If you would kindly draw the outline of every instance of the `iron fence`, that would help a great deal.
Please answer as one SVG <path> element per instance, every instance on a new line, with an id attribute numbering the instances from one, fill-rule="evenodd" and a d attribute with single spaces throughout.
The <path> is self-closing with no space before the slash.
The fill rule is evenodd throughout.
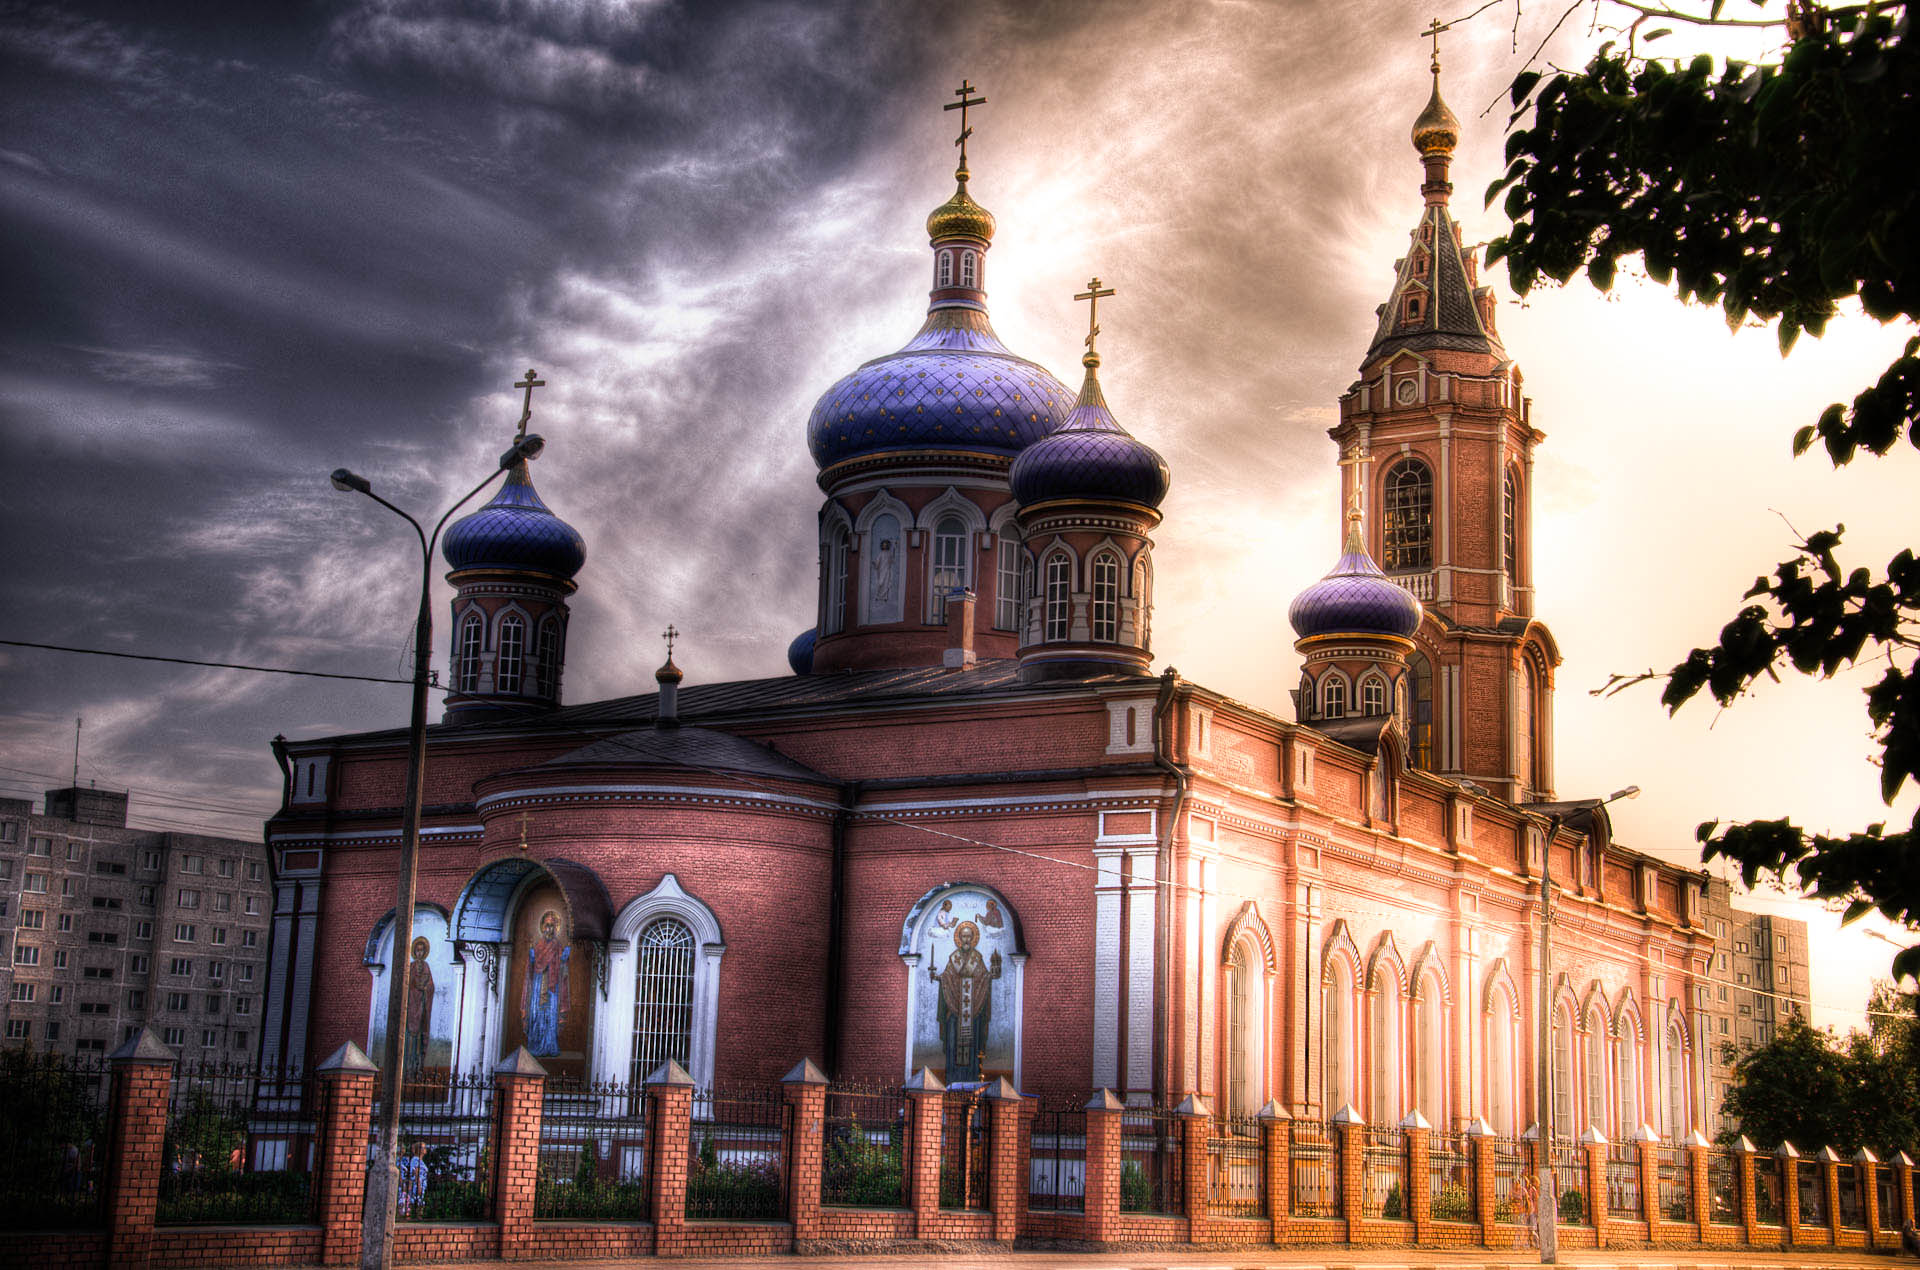
<path id="1" fill-rule="evenodd" d="M 1892 1164 L 1882 1163 L 1874 1168 L 1874 1184 L 1877 1201 L 1878 1225 L 1883 1229 L 1892 1229 L 1900 1220 L 1900 1210 L 1896 1186 L 1896 1176 Z"/>
<path id="2" fill-rule="evenodd" d="M 1556 1215 L 1559 1224 L 1585 1226 L 1593 1224 L 1587 1201 L 1587 1159 L 1585 1149 L 1577 1144 L 1555 1142 L 1550 1149 L 1551 1180 L 1558 1193 Z"/>
<path id="3" fill-rule="evenodd" d="M 1179 1216 L 1185 1213 L 1184 1178 L 1182 1168 L 1183 1129 L 1180 1116 L 1165 1107 L 1128 1108 L 1121 1114 L 1121 1152 L 1120 1211 Z"/>
<path id="4" fill-rule="evenodd" d="M 940 1145 L 939 1202 L 942 1208 L 961 1210 L 985 1210 L 988 1205 L 987 1171 L 988 1155 L 987 1108 L 974 1090 L 950 1090 L 943 1096 Z"/>
<path id="5" fill-rule="evenodd" d="M 1785 1223 L 1784 1184 L 1784 1161 L 1777 1156 L 1757 1154 L 1753 1159 L 1755 1221 L 1762 1224 L 1781 1225 Z"/>
<path id="6" fill-rule="evenodd" d="M 1693 1220 L 1691 1212 L 1691 1173 L 1687 1150 L 1680 1143 L 1663 1143 L 1658 1146 L 1656 1158 L 1660 1211 L 1665 1220 L 1673 1222 L 1688 1222 Z"/>
<path id="7" fill-rule="evenodd" d="M 901 1207 L 908 1201 L 905 1164 L 908 1133 L 906 1097 L 895 1087 L 836 1084 L 827 1088 L 821 1195 L 822 1205 L 865 1207 Z"/>
<path id="8" fill-rule="evenodd" d="M 1368 1127 L 1363 1130 L 1362 1161 L 1362 1217 L 1395 1220 L 1411 1220 L 1411 1213 L 1406 1182 L 1408 1173 L 1407 1141 L 1404 1132 L 1396 1127 Z"/>
<path id="9" fill-rule="evenodd" d="M 492 1213 L 492 1161 L 497 1113 L 493 1078 L 485 1073 L 478 1072 L 432 1081 L 409 1081 L 401 1086 L 399 1116 L 399 1183 L 396 1211 L 400 1221 L 486 1220 Z M 376 1096 L 370 1126 L 370 1142 L 377 1151 L 382 1105 Z"/>
<path id="10" fill-rule="evenodd" d="M 20 1048 L 0 1050 L 0 1124 L 6 1129 L 5 1149 L 0 1151 L 0 1230 L 88 1229 L 104 1225 L 102 1199 L 108 1142 L 109 1067 L 102 1059 L 67 1058 Z"/>
<path id="11" fill-rule="evenodd" d="M 1866 1188 L 1861 1177 L 1861 1169 L 1872 1167 L 1864 1164 L 1843 1164 L 1838 1171 L 1838 1213 L 1840 1225 L 1850 1229 L 1866 1229 Z"/>
<path id="12" fill-rule="evenodd" d="M 650 1215 L 650 1103 L 644 1086 L 613 1082 L 584 1082 L 574 1078 L 549 1077 L 544 1088 L 533 1210 L 536 1219 L 627 1221 L 646 1220 Z"/>
<path id="13" fill-rule="evenodd" d="M 696 1093 L 693 1100 L 689 1167 L 685 1211 L 688 1218 L 754 1220 L 775 1220 L 783 1218 L 791 1152 L 791 1107 L 776 1089 L 719 1087 Z"/>
<path id="14" fill-rule="evenodd" d="M 1429 1136 L 1427 1179 L 1430 1215 L 1434 1220 L 1475 1223 L 1478 1218 L 1472 1154 L 1472 1138 L 1466 1134 L 1435 1130 Z"/>
<path id="15" fill-rule="evenodd" d="M 1526 1141 L 1508 1138 L 1489 1138 L 1493 1155 L 1494 1221 L 1504 1224 L 1532 1225 L 1534 1221 L 1533 1207 L 1536 1196 L 1531 1186 L 1521 1180 L 1534 1172 L 1530 1144 Z"/>
<path id="16" fill-rule="evenodd" d="M 1265 1161 L 1261 1122 L 1253 1116 L 1231 1116 L 1212 1120 L 1208 1148 L 1208 1192 L 1210 1212 L 1216 1215 L 1255 1218 L 1265 1216 Z"/>
<path id="17" fill-rule="evenodd" d="M 1713 1224 L 1740 1225 L 1743 1221 L 1737 1160 L 1724 1150 L 1711 1150 L 1707 1159 L 1708 1181 L 1708 1209 L 1706 1220 Z"/>
<path id="18" fill-rule="evenodd" d="M 1335 1218 L 1342 1216 L 1340 1151 L 1337 1131 L 1329 1124 L 1313 1121 L 1295 1121 L 1290 1136 L 1290 1208 L 1292 1215 L 1300 1217 Z"/>
<path id="19" fill-rule="evenodd" d="M 1080 1107 L 1043 1108 L 1031 1120 L 1028 1189 L 1028 1208 L 1034 1211 L 1083 1212 L 1085 1207 L 1086 1112 Z"/>
<path id="20" fill-rule="evenodd" d="M 1821 1226 L 1828 1224 L 1825 1199 L 1824 1166 L 1817 1160 L 1802 1159 L 1797 1162 L 1796 1183 L 1799 1200 L 1799 1220 L 1802 1225 Z"/>
<path id="21" fill-rule="evenodd" d="M 1643 1215 L 1640 1152 L 1636 1142 L 1609 1143 L 1606 1149 L 1605 1164 L 1605 1183 L 1607 1215 L 1637 1220 Z"/>
<path id="22" fill-rule="evenodd" d="M 317 1199 L 312 1173 L 318 1104 L 311 1081 L 294 1072 L 264 1072 L 245 1065 L 181 1064 L 172 1077 L 156 1210 L 156 1224 L 305 1224 L 313 1221 Z"/>

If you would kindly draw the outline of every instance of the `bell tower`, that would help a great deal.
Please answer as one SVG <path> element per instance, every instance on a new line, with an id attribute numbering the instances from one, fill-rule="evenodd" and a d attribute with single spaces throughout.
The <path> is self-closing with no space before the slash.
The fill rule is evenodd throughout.
<path id="1" fill-rule="evenodd" d="M 1363 542 L 1386 576 L 1421 601 L 1426 611 L 1408 655 L 1408 730 L 1411 765 L 1479 784 L 1518 803 L 1552 798 L 1552 687 L 1559 654 L 1549 631 L 1534 618 L 1531 503 L 1534 448 L 1545 436 L 1532 426 L 1522 375 L 1500 342 L 1493 290 L 1478 278 L 1479 255 L 1450 214 L 1450 165 L 1460 125 L 1440 95 L 1437 32 L 1431 97 L 1412 127 L 1412 141 L 1424 169 L 1421 212 L 1355 381 L 1339 401 L 1339 422 L 1329 433 L 1344 451 L 1365 460 L 1344 466 L 1343 500 L 1364 492 Z"/>

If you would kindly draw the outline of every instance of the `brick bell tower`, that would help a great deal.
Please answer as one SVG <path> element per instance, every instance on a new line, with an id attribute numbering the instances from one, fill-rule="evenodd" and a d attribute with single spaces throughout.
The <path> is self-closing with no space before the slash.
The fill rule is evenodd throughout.
<path id="1" fill-rule="evenodd" d="M 1550 632 L 1534 618 L 1531 536 L 1533 450 L 1545 435 L 1533 428 L 1521 373 L 1500 342 L 1492 287 L 1480 285 L 1477 248 L 1466 247 L 1449 209 L 1449 168 L 1460 125 L 1440 96 L 1437 48 L 1431 98 L 1413 126 L 1412 139 L 1424 167 L 1423 208 L 1354 385 L 1341 397 L 1332 439 L 1357 460 L 1344 464 L 1343 502 L 1364 489 L 1364 543 L 1387 577 L 1423 602 L 1425 612 L 1408 655 L 1403 708 L 1412 766 L 1477 783 L 1517 803 L 1553 797 L 1552 689 L 1559 653 Z"/>

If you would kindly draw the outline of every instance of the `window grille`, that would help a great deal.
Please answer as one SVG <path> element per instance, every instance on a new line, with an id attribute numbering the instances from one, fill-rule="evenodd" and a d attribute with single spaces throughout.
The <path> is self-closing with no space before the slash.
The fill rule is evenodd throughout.
<path id="1" fill-rule="evenodd" d="M 482 620 L 478 614 L 469 614 L 462 622 L 458 657 L 457 688 L 464 693 L 478 691 L 482 637 Z"/>
<path id="2" fill-rule="evenodd" d="M 1228 1110 L 1231 1115 L 1247 1115 L 1250 1111 L 1248 1095 L 1247 1046 L 1249 975 L 1246 945 L 1236 944 L 1226 968 L 1228 1011 Z"/>
<path id="3" fill-rule="evenodd" d="M 938 285 L 942 287 L 951 286 L 953 273 L 953 253 L 949 251 L 944 251 L 939 254 L 938 267 Z"/>
<path id="4" fill-rule="evenodd" d="M 946 602 L 950 593 L 965 588 L 968 583 L 967 532 L 964 522 L 957 516 L 950 515 L 938 520 L 934 533 L 930 606 L 930 621 L 939 622 L 945 619 Z"/>
<path id="5" fill-rule="evenodd" d="M 495 690 L 504 693 L 518 693 L 521 689 L 524 661 L 525 639 L 525 624 L 519 617 L 509 617 L 501 625 Z"/>
<path id="6" fill-rule="evenodd" d="M 1518 513 L 1517 484 L 1513 470 L 1509 468 L 1505 473 L 1503 484 L 1503 515 L 1504 537 L 1503 542 L 1505 574 L 1510 588 L 1518 588 Z"/>
<path id="7" fill-rule="evenodd" d="M 1347 684 L 1337 675 L 1329 675 L 1322 685 L 1322 717 L 1326 719 L 1340 719 L 1346 715 Z"/>
<path id="8" fill-rule="evenodd" d="M 1362 714 L 1366 716 L 1377 716 L 1385 714 L 1386 684 L 1378 679 L 1369 679 L 1361 685 L 1361 696 Z"/>
<path id="9" fill-rule="evenodd" d="M 1072 561 L 1064 554 L 1056 554 L 1048 559 L 1046 567 L 1045 638 L 1048 642 L 1064 641 L 1069 637 L 1072 578 Z"/>
<path id="10" fill-rule="evenodd" d="M 1432 477 L 1430 469 L 1419 460 L 1410 460 L 1395 467 L 1386 478 L 1382 523 L 1383 565 L 1387 571 L 1426 569 L 1432 566 Z"/>
<path id="11" fill-rule="evenodd" d="M 998 547 L 996 614 L 995 626 L 999 629 L 1012 630 L 1017 628 L 1021 600 L 1023 596 L 1021 588 L 1021 563 L 1022 551 L 1018 539 L 1002 535 Z"/>
<path id="12" fill-rule="evenodd" d="M 635 1017 L 632 1050 L 632 1081 L 638 1086 L 659 1066 L 670 1059 L 685 1067 L 689 1063 L 693 1009 L 695 940 L 689 927 L 675 918 L 661 918 L 648 925 L 638 941 Z"/>
<path id="13" fill-rule="evenodd" d="M 1094 558 L 1092 570 L 1092 636 L 1096 642 L 1115 642 L 1118 636 L 1119 563 L 1111 553 L 1102 553 Z"/>
<path id="14" fill-rule="evenodd" d="M 972 251 L 961 252 L 961 285 L 970 288 L 977 286 L 976 255 Z"/>

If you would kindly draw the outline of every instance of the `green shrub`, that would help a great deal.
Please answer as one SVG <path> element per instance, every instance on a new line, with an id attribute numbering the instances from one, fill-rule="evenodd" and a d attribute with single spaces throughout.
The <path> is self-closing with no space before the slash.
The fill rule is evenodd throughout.
<path id="1" fill-rule="evenodd" d="M 895 1130 L 890 1131 L 887 1141 L 873 1141 L 855 1120 L 828 1145 L 823 1160 L 822 1203 L 844 1206 L 896 1207 L 903 1203 L 903 1152 Z"/>
<path id="2" fill-rule="evenodd" d="M 1389 1190 L 1383 1201 L 1381 1215 L 1382 1219 L 1401 1219 L 1406 1215 L 1404 1210 L 1405 1206 L 1400 1186 L 1396 1182 Z"/>
<path id="3" fill-rule="evenodd" d="M 1124 1161 L 1120 1179 L 1120 1210 L 1124 1212 L 1152 1212 L 1152 1186 L 1145 1172 L 1137 1161 Z"/>
<path id="4" fill-rule="evenodd" d="M 1559 1206 L 1559 1218 L 1564 1223 L 1578 1225 L 1586 1224 L 1586 1197 L 1584 1191 L 1576 1189 L 1568 1189 L 1561 1194 Z"/>
<path id="5" fill-rule="evenodd" d="M 783 1213 L 783 1172 L 778 1159 L 764 1158 L 741 1162 L 720 1163 L 709 1139 L 703 1146 L 688 1176 L 685 1211 L 688 1216 L 775 1219 Z"/>
<path id="6" fill-rule="evenodd" d="M 1457 1221 L 1471 1221 L 1472 1209 L 1471 1197 L 1464 1186 L 1458 1183 L 1449 1183 L 1432 1199 L 1431 1215 L 1434 1220 Z"/>
<path id="7" fill-rule="evenodd" d="M 236 1173 L 223 1168 L 187 1173 L 163 1173 L 160 1182 L 155 1222 L 162 1225 L 211 1223 L 298 1224 L 311 1220 L 310 1174 L 291 1171 Z"/>

